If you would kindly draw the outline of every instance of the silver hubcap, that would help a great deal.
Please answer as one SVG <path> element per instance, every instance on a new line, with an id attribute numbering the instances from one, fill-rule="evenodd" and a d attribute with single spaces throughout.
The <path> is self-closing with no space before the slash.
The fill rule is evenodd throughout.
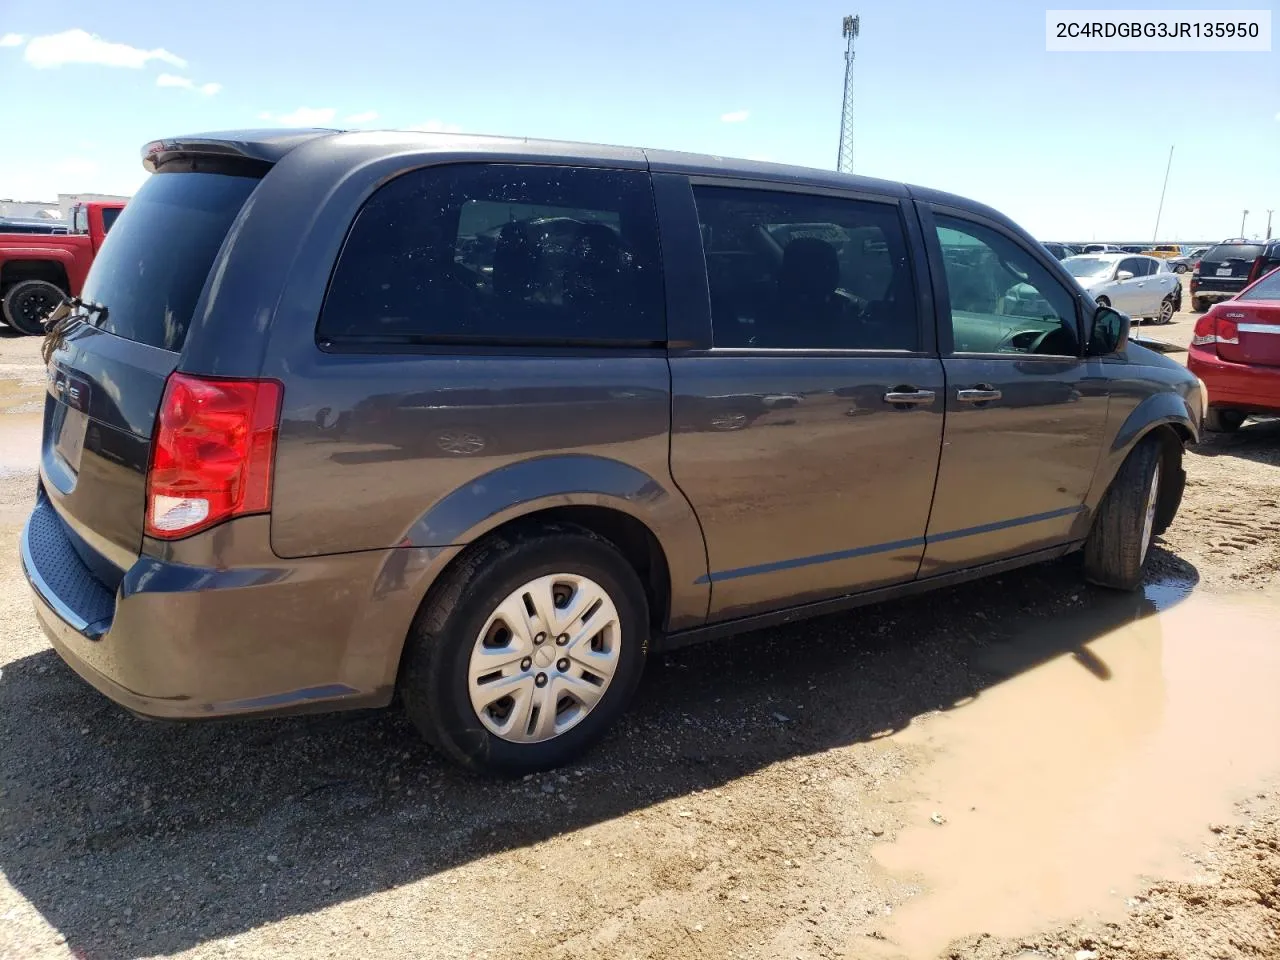
<path id="1" fill-rule="evenodd" d="M 617 667 L 622 642 L 618 611 L 606 591 L 592 580 L 573 574 L 555 574 L 532 580 L 511 593 L 489 617 L 474 644 L 468 671 L 469 694 L 476 716 L 490 733 L 510 742 L 533 743 L 555 738 L 577 725 L 592 711 L 607 689 Z"/>
<path id="2" fill-rule="evenodd" d="M 1160 465 L 1157 461 L 1152 477 L 1146 500 L 1143 531 L 1141 544 L 1140 563 L 1145 562 L 1153 536 L 1155 518 L 1158 500 L 1160 473 Z"/>
<path id="3" fill-rule="evenodd" d="M 1162 322 L 1167 322 L 1172 318 L 1174 311 L 1172 300 L 1166 300 L 1162 302 L 1160 313 L 1160 318 Z"/>

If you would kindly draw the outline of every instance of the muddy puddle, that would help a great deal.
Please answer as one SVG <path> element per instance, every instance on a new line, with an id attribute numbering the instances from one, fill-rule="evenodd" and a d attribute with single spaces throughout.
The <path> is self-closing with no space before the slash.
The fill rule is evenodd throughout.
<path id="1" fill-rule="evenodd" d="M 848 957 L 934 958 L 957 937 L 981 933 L 1010 937 L 1026 936 L 1071 918 L 1119 916 L 1146 876 L 1190 881 L 1196 869 L 1186 856 L 1206 839 L 1208 824 L 1232 820 L 1233 805 L 1280 768 L 1280 593 L 1237 598 L 1207 597 L 1169 586 L 1149 589 L 1146 598 L 1108 596 L 1076 614 L 1030 625 L 1011 641 L 992 646 L 981 667 L 1005 678 L 968 703 L 909 728 L 894 739 L 924 760 L 910 785 L 914 796 L 907 827 L 873 851 L 878 864 L 897 880 L 918 883 L 923 891 L 889 917 L 881 939 L 851 943 Z"/>
<path id="2" fill-rule="evenodd" d="M 34 471 L 38 468 L 42 423 L 43 397 L 43 383 L 12 379 L 0 379 L 0 479 Z"/>

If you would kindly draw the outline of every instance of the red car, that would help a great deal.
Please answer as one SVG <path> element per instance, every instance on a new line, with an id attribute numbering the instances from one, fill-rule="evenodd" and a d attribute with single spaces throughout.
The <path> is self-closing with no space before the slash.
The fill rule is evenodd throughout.
<path id="1" fill-rule="evenodd" d="M 1236 431 L 1250 414 L 1280 415 L 1280 269 L 1275 269 L 1246 287 L 1233 299 L 1217 303 L 1197 321 L 1191 343 L 1187 367 L 1207 384 L 1209 410 L 1203 426 L 1210 431 L 1227 432 Z"/>

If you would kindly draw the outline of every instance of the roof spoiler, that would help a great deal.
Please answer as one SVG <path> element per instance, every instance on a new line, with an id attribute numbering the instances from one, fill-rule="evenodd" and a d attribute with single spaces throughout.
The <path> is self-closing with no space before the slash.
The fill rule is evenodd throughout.
<path id="1" fill-rule="evenodd" d="M 261 176 L 288 153 L 305 142 L 342 132 L 330 129 L 308 129 L 304 130 L 257 130 L 189 135 L 152 141 L 142 148 L 143 167 L 150 173 L 182 171 L 239 172 L 250 175 Z"/>

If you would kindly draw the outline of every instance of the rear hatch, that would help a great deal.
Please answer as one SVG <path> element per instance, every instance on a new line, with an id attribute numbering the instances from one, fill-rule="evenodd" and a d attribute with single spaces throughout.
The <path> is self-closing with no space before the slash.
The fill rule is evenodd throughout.
<path id="1" fill-rule="evenodd" d="M 1280 366 L 1280 270 L 1263 278 L 1238 297 L 1214 308 L 1220 315 L 1218 352 L 1222 359 L 1232 362 L 1268 366 Z M 1231 342 L 1231 324 L 1234 324 L 1235 342 Z"/>
<path id="2" fill-rule="evenodd" d="M 153 428 L 167 377 L 176 368 L 187 328 L 215 258 L 232 223 L 260 179 L 240 171 L 235 175 L 211 172 L 158 172 L 152 175 L 120 215 L 93 264 L 82 291 L 82 320 L 60 337 L 50 357 L 41 460 L 43 488 L 63 522 L 78 555 L 102 582 L 112 589 L 140 551 L 143 534 L 146 478 Z"/>
<path id="3" fill-rule="evenodd" d="M 1232 292 L 1240 290 L 1247 284 L 1250 271 L 1256 258 L 1262 253 L 1263 244 L 1235 243 L 1214 245 L 1201 259 L 1199 271 L 1198 290 Z"/>

